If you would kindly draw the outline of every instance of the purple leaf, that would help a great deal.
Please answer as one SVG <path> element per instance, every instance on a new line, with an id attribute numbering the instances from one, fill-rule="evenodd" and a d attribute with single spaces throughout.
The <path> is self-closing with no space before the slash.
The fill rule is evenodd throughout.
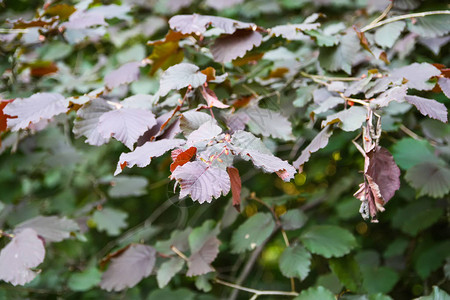
<path id="1" fill-rule="evenodd" d="M 171 176 L 180 183 L 181 188 L 180 197 L 185 197 L 189 194 L 193 201 L 197 201 L 200 203 L 211 202 L 213 197 L 217 199 L 221 194 L 226 195 L 230 189 L 230 180 L 226 171 L 219 168 L 213 167 L 201 161 L 196 161 L 192 162 L 189 162 L 175 169 Z"/>
<path id="2" fill-rule="evenodd" d="M 239 57 L 243 57 L 246 53 L 248 51 L 260 45 L 262 41 L 262 35 L 258 32 L 251 30 L 238 30 L 230 35 L 223 35 L 215 40 L 214 44 L 211 48 L 212 53 L 215 61 L 223 63 L 231 62 L 233 60 Z"/>
<path id="3" fill-rule="evenodd" d="M 250 120 L 250 116 L 242 110 L 239 110 L 238 112 L 231 114 L 226 117 L 226 123 L 232 132 L 235 132 L 239 130 L 244 130 L 246 125 Z"/>
<path id="4" fill-rule="evenodd" d="M 448 114 L 446 106 L 438 101 L 417 96 L 406 96 L 405 99 L 408 103 L 413 104 L 422 114 L 431 118 L 436 119 L 442 122 L 447 123 L 447 114 Z"/>
<path id="5" fill-rule="evenodd" d="M 445 77 L 440 77 L 438 81 L 439 86 L 444 94 L 449 98 L 450 98 L 450 79 Z"/>
<path id="6" fill-rule="evenodd" d="M 16 226 L 14 232 L 17 233 L 21 232 L 28 228 L 35 230 L 38 235 L 45 239 L 46 242 L 59 242 L 70 237 L 71 233 L 75 231 L 79 231 L 79 225 L 75 221 L 65 218 L 67 217 L 59 218 L 56 216 L 45 217 L 43 216 L 39 216 L 24 222 Z"/>
<path id="7" fill-rule="evenodd" d="M 83 29 L 94 26 L 101 25 L 107 26 L 108 25 L 105 21 L 104 15 L 98 11 L 86 11 L 78 10 L 69 16 L 69 21 L 60 25 L 68 29 Z"/>
<path id="8" fill-rule="evenodd" d="M 120 256 L 111 258 L 111 263 L 107 271 L 103 275 L 100 283 L 100 287 L 108 291 L 120 291 L 134 286 L 144 278 L 150 275 L 154 267 L 156 259 L 156 250 L 150 246 L 139 244 L 132 244 L 128 249 L 123 252 Z"/>
<path id="9" fill-rule="evenodd" d="M 106 143 L 110 140 L 110 137 L 106 137 L 102 136 L 98 130 L 99 122 L 100 117 L 105 113 L 114 109 L 104 100 L 100 98 L 92 100 L 84 105 L 78 110 L 77 115 L 80 119 L 76 119 L 74 123 L 73 132 L 77 138 L 83 136 L 87 137 L 85 142 L 91 145 L 98 146 L 102 145 Z"/>
<path id="10" fill-rule="evenodd" d="M 238 29 L 251 29 L 256 27 L 256 25 L 252 23 L 247 23 L 223 17 L 209 16 L 200 15 L 196 14 L 190 15 L 179 15 L 172 17 L 169 21 L 170 28 L 174 30 L 178 31 L 184 34 L 189 34 L 194 33 L 198 35 L 205 33 L 207 28 L 211 26 L 222 29 L 225 34 L 232 34 Z"/>
<path id="11" fill-rule="evenodd" d="M 212 121 L 210 121 L 203 124 L 196 130 L 188 135 L 186 145 L 190 147 L 197 143 L 202 142 L 206 145 L 207 143 L 217 136 L 222 133 L 222 129 Z"/>
<path id="12" fill-rule="evenodd" d="M 308 161 L 311 155 L 311 153 L 313 153 L 325 147 L 328 143 L 329 138 L 332 134 L 332 130 L 328 126 L 324 128 L 319 132 L 319 133 L 302 152 L 300 156 L 297 160 L 292 163 L 294 167 L 299 169 L 299 172 L 302 172 L 303 167 L 302 167 L 304 163 Z"/>
<path id="13" fill-rule="evenodd" d="M 391 78 L 403 78 L 407 80 L 406 85 L 410 88 L 421 90 L 431 90 L 435 84 L 430 84 L 426 82 L 432 77 L 440 75 L 441 73 L 439 69 L 428 63 L 413 63 L 413 64 L 393 70 L 390 75 Z"/>
<path id="14" fill-rule="evenodd" d="M 43 241 L 38 236 L 35 230 L 29 228 L 25 228 L 20 232 L 4 247 L 0 253 L 0 279 L 9 282 L 15 286 L 18 285 L 23 285 L 33 280 L 36 277 L 37 273 L 29 268 L 34 268 L 43 262 L 45 255 L 45 250 Z"/>
<path id="15" fill-rule="evenodd" d="M 186 275 L 190 277 L 192 276 L 196 276 L 208 273 L 215 270 L 209 265 L 214 261 L 217 256 L 219 252 L 219 248 L 220 242 L 215 236 L 210 236 L 206 241 L 201 248 L 190 256 L 188 262 L 187 261 L 188 267 L 188 271 Z"/>
<path id="16" fill-rule="evenodd" d="M 244 111 L 249 117 L 248 125 L 252 133 L 256 134 L 260 134 L 267 137 L 272 136 L 273 138 L 277 138 L 285 140 L 294 140 L 294 136 L 292 134 L 292 126 L 289 120 L 279 112 L 261 108 L 255 105 L 244 110 Z"/>
<path id="17" fill-rule="evenodd" d="M 345 131 L 353 131 L 359 129 L 366 120 L 366 115 L 367 111 L 364 107 L 358 106 L 353 106 L 348 109 L 346 109 L 337 113 L 327 116 L 326 120 L 322 121 L 322 126 L 326 126 L 340 121 L 340 127 Z"/>
<path id="18" fill-rule="evenodd" d="M 210 7 L 218 11 L 240 4 L 244 2 L 244 0 L 232 0 L 222 1 L 210 0 L 206 0 L 205 4 L 209 7 Z"/>
<path id="19" fill-rule="evenodd" d="M 113 137 L 126 145 L 129 149 L 133 149 L 133 144 L 137 141 L 139 137 L 156 124 L 156 120 L 152 112 L 140 109 L 130 108 L 120 108 L 122 109 L 113 110 L 105 113 L 99 118 L 98 131 L 104 138 Z"/>
<path id="20" fill-rule="evenodd" d="M 108 89 L 112 89 L 121 85 L 124 84 L 130 83 L 137 80 L 139 78 L 141 62 L 130 62 L 123 65 L 117 69 L 109 73 L 105 77 L 105 84 Z"/>
<path id="21" fill-rule="evenodd" d="M 69 103 L 63 96 L 57 93 L 37 93 L 27 98 L 17 98 L 3 109 L 4 114 L 11 116 L 17 116 L 17 118 L 8 118 L 7 121 L 8 128 L 12 131 L 16 131 L 27 128 L 30 124 L 35 124 L 42 120 L 47 120 L 61 113 L 67 112 Z"/>
<path id="22" fill-rule="evenodd" d="M 406 85 L 402 85 L 400 86 L 396 86 L 394 87 L 389 89 L 378 96 L 378 97 L 371 101 L 371 104 L 375 104 L 379 106 L 379 107 L 383 107 L 388 106 L 391 101 L 403 102 L 407 93 L 407 87 Z"/>
<path id="23" fill-rule="evenodd" d="M 191 110 L 186 112 L 185 112 L 181 115 L 180 120 L 180 127 L 183 132 L 184 136 L 187 136 L 197 129 L 202 125 L 207 122 L 213 122 L 214 119 L 208 114 L 201 112 Z"/>
<path id="24" fill-rule="evenodd" d="M 366 154 L 369 158 L 369 163 L 368 168 L 366 173 L 371 177 L 378 186 L 385 203 L 389 201 L 394 195 L 396 190 L 400 189 L 400 170 L 394 160 L 390 152 L 386 149 L 382 147 L 378 146 L 378 147 Z"/>
<path id="25" fill-rule="evenodd" d="M 166 152 L 170 150 L 183 144 L 185 141 L 181 139 L 165 139 L 152 142 L 148 142 L 141 146 L 136 148 L 134 151 L 127 153 L 122 153 L 121 155 L 114 175 L 120 174 L 125 166 L 130 168 L 136 165 L 139 167 L 144 167 L 150 164 L 152 158 L 161 156 Z"/>
<path id="26" fill-rule="evenodd" d="M 309 24 L 299 24 L 279 25 L 274 27 L 270 29 L 270 32 L 276 36 L 281 36 L 286 39 L 291 40 L 300 40 L 306 37 L 305 36 L 301 31 L 317 29 L 319 26 L 320 28 L 320 23 L 311 23 Z"/>
<path id="27" fill-rule="evenodd" d="M 168 68 L 161 76 L 160 83 L 159 96 L 165 96 L 170 90 L 176 90 L 190 86 L 194 88 L 198 87 L 202 85 L 206 82 L 207 76 L 199 71 L 199 67 L 195 65 L 188 63 L 181 63 Z"/>
<path id="28" fill-rule="evenodd" d="M 153 106 L 157 100 L 153 95 L 142 94 L 139 94 L 128 97 L 120 102 L 121 105 L 126 108 L 139 108 L 143 109 L 150 110 L 154 107 Z"/>

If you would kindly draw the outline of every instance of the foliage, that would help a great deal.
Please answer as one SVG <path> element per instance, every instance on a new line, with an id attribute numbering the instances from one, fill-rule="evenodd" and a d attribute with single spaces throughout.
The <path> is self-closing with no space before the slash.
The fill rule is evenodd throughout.
<path id="1" fill-rule="evenodd" d="M 281 297 L 296 299 L 448 299 L 449 253 L 448 217 L 450 185 L 450 133 L 447 108 L 450 102 L 450 64 L 448 52 L 450 13 L 441 1 L 395 0 L 319 1 L 259 0 L 207 1 L 199 0 L 83 0 L 79 1 L 1 0 L 0 27 L 0 238 L 0 298 L 60 298 L 195 299 Z"/>

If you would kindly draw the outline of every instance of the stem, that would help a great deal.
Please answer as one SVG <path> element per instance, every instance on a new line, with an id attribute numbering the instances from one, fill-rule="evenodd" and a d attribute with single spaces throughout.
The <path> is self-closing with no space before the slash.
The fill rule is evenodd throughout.
<path id="1" fill-rule="evenodd" d="M 379 22 L 385 17 L 386 17 L 386 16 L 393 6 L 393 2 L 391 2 L 382 13 L 381 15 L 372 21 L 369 25 L 373 25 L 378 23 Z"/>
<path id="2" fill-rule="evenodd" d="M 179 257 L 186 261 L 188 261 L 188 258 L 177 248 L 173 245 L 172 244 L 171 249 L 172 251 L 176 253 Z"/>
<path id="3" fill-rule="evenodd" d="M 215 282 L 232 288 L 248 292 L 258 296 L 263 295 L 276 295 L 293 296 L 297 296 L 300 295 L 296 292 L 276 291 L 264 291 L 245 287 L 235 284 L 220 280 L 221 279 L 215 279 Z"/>
<path id="4" fill-rule="evenodd" d="M 308 73 L 301 71 L 300 74 L 305 77 L 313 79 L 319 79 L 329 81 L 357 81 L 362 79 L 363 78 L 357 77 L 333 77 L 321 75 L 308 74 Z"/>
<path id="5" fill-rule="evenodd" d="M 12 33 L 26 33 L 30 30 L 26 29 L 8 29 L 0 28 L 0 33 L 7 33 L 5 34 Z"/>
<path id="6" fill-rule="evenodd" d="M 432 11 L 416 13 L 402 15 L 390 18 L 380 22 L 374 23 L 376 24 L 370 24 L 366 26 L 361 29 L 361 32 L 365 32 L 384 25 L 402 20 L 407 19 L 422 17 L 433 15 L 450 15 L 450 10 L 442 10 L 438 11 Z"/>

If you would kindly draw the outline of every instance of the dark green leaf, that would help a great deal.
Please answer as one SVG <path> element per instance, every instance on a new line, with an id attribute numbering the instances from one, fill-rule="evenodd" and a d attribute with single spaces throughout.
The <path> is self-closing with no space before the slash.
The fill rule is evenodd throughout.
<path id="1" fill-rule="evenodd" d="M 307 249 L 316 254 L 321 255 L 327 258 L 334 257 L 340 257 L 350 252 L 357 244 L 354 236 L 347 230 L 337 226 L 331 225 L 318 225 L 309 228 L 302 234 L 300 238 Z"/>

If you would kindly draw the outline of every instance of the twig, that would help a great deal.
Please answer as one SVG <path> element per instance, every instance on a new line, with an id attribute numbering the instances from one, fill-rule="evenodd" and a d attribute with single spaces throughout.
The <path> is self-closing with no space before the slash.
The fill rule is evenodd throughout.
<path id="1" fill-rule="evenodd" d="M 219 279 L 215 279 L 215 282 L 235 289 L 245 291 L 251 293 L 252 293 L 258 296 L 263 295 L 279 295 L 290 296 L 294 296 L 294 297 L 299 295 L 299 293 L 295 292 L 277 291 L 273 291 L 267 290 L 269 291 L 258 290 L 241 286 L 237 284 L 230 283 Z"/>
<path id="2" fill-rule="evenodd" d="M 303 77 L 307 77 L 307 78 L 323 80 L 330 81 L 357 81 L 363 79 L 359 77 L 333 77 L 321 75 L 308 74 L 308 73 L 301 71 L 300 73 Z"/>
<path id="3" fill-rule="evenodd" d="M 177 248 L 173 245 L 170 247 L 173 252 L 175 253 L 181 258 L 186 261 L 190 260 Z"/>
<path id="4" fill-rule="evenodd" d="M 381 15 L 372 21 L 369 25 L 373 25 L 379 22 L 385 17 L 386 17 L 386 16 L 393 6 L 393 2 L 391 2 L 382 13 Z"/>
<path id="5" fill-rule="evenodd" d="M 402 124 L 400 124 L 399 128 L 405 133 L 409 136 L 416 140 L 423 140 L 422 138 L 408 128 Z"/>
<path id="6" fill-rule="evenodd" d="M 26 29 L 10 29 L 0 28 L 0 33 L 26 33 L 30 30 Z"/>
<path id="7" fill-rule="evenodd" d="M 402 15 L 390 18 L 380 22 L 374 23 L 376 24 L 370 24 L 366 26 L 361 29 L 361 32 L 365 32 L 384 25 L 402 20 L 407 19 L 422 17 L 433 15 L 450 15 L 450 10 L 442 10 L 438 11 L 432 11 L 416 13 Z"/>

